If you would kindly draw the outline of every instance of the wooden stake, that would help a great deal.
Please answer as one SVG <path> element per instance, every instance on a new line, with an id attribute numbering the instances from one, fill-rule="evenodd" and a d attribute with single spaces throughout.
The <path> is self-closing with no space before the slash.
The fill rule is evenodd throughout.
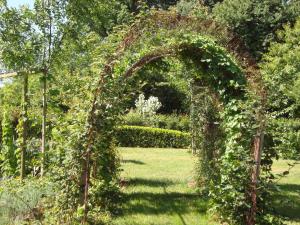
<path id="1" fill-rule="evenodd" d="M 256 217 L 258 208 L 257 207 L 257 188 L 259 181 L 260 172 L 261 158 L 263 148 L 264 140 L 264 134 L 262 128 L 259 133 L 256 136 L 254 140 L 254 147 L 253 145 L 254 150 L 253 154 L 254 160 L 254 164 L 251 179 L 252 179 L 251 190 L 251 208 L 248 216 L 247 217 L 247 225 L 255 225 L 256 223 Z"/>
<path id="2" fill-rule="evenodd" d="M 22 127 L 23 126 L 22 134 L 22 138 L 21 153 L 21 157 L 20 176 L 21 180 L 25 178 L 26 174 L 25 176 L 26 152 L 27 145 L 28 129 L 28 125 L 27 127 L 28 121 L 28 106 L 29 102 L 28 93 L 28 73 L 25 72 L 23 75 L 23 113 L 22 119 L 23 121 Z"/>
<path id="3" fill-rule="evenodd" d="M 46 94 L 47 88 L 47 74 L 48 73 L 44 72 L 43 77 L 43 95 L 42 102 L 43 100 L 42 125 L 42 142 L 41 151 L 42 155 L 41 170 L 41 176 L 44 176 L 45 170 L 45 166 L 46 158 L 45 153 L 46 155 L 46 126 L 47 120 L 46 122 L 47 114 L 47 92 Z"/>

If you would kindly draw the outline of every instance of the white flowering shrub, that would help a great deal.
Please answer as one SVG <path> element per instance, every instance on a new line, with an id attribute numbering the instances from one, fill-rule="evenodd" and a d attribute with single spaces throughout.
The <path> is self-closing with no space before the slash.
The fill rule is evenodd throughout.
<path id="1" fill-rule="evenodd" d="M 162 105 L 158 98 L 153 96 L 150 96 L 149 99 L 146 100 L 144 94 L 140 94 L 138 98 L 135 102 L 135 104 L 137 112 L 145 118 L 146 117 L 152 117 L 156 115 L 156 113 L 158 110 Z"/>

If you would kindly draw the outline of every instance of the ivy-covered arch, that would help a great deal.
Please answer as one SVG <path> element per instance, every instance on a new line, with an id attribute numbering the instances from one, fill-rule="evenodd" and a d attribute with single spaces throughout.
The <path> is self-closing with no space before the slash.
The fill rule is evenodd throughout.
<path id="1" fill-rule="evenodd" d="M 223 219 L 229 221 L 233 224 L 255 224 L 257 218 L 261 211 L 257 204 L 257 188 L 264 127 L 263 107 L 264 93 L 255 61 L 249 55 L 238 38 L 225 28 L 210 20 L 180 16 L 173 12 L 153 11 L 150 16 L 141 19 L 123 32 L 124 28 L 110 36 L 100 48 L 108 50 L 101 53 L 94 68 L 102 68 L 87 122 L 86 132 L 78 143 L 73 143 L 73 148 L 80 149 L 81 154 L 77 157 L 81 170 L 77 180 L 79 186 L 76 204 L 83 206 L 84 213 L 83 220 L 88 221 L 88 215 L 98 210 L 105 208 L 117 192 L 118 180 L 118 162 L 114 147 L 114 134 L 117 122 L 117 117 L 121 112 L 122 101 L 127 93 L 129 81 L 143 66 L 158 59 L 175 57 L 188 66 L 195 67 L 200 72 L 193 77 L 200 85 L 208 88 L 218 103 L 221 120 L 220 128 L 226 136 L 221 142 L 222 154 L 218 157 L 220 175 L 216 179 L 212 180 L 209 188 L 210 194 Z M 209 132 L 203 132 L 204 137 L 209 138 Z"/>

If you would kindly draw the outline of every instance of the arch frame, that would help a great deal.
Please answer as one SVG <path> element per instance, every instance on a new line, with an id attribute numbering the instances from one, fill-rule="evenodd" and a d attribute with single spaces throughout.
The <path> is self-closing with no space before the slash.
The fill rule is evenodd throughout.
<path id="1" fill-rule="evenodd" d="M 265 125 L 264 109 L 265 93 L 256 63 L 237 36 L 228 29 L 211 20 L 205 20 L 197 18 L 180 16 L 173 12 L 152 11 L 149 17 L 144 18 L 130 26 L 127 32 L 121 34 L 117 32 L 104 44 L 114 46 L 112 51 L 104 54 L 100 63 L 96 66 L 103 68 L 100 72 L 99 80 L 95 90 L 87 122 L 86 132 L 80 144 L 85 150 L 83 151 L 82 170 L 83 197 L 80 202 L 84 207 L 84 216 L 83 221 L 87 221 L 90 199 L 89 188 L 94 185 L 90 180 L 103 180 L 103 172 L 99 168 L 107 165 L 95 165 L 96 161 L 110 154 L 113 144 L 113 135 L 116 117 L 120 112 L 119 104 L 126 87 L 126 81 L 146 65 L 153 61 L 167 57 L 177 57 L 199 65 L 205 74 L 204 83 L 218 94 L 224 109 L 222 113 L 224 130 L 229 133 L 225 145 L 225 152 L 222 156 L 221 161 L 223 176 L 233 175 L 235 170 L 239 168 L 248 173 L 247 180 L 243 181 L 244 200 L 252 206 L 249 210 L 243 206 L 240 210 L 244 210 L 245 216 L 243 220 L 248 224 L 255 224 L 256 217 L 259 210 L 257 204 L 257 190 Z M 233 157 L 236 163 L 242 157 L 246 158 L 242 160 L 248 161 L 252 158 L 253 163 L 234 168 L 225 168 Z M 256 105 L 257 107 L 246 112 L 242 105 L 247 99 L 251 99 L 251 106 Z M 218 185 L 230 184 L 230 179 L 221 180 Z M 241 126 L 245 126 L 245 136 L 241 135 Z M 149 33 L 156 37 L 147 42 Z M 116 172 L 107 170 L 106 172 L 114 177 Z M 233 207 L 229 205 L 224 207 L 230 211 Z M 201 54 L 195 56 L 195 51 Z M 232 187 L 233 191 L 239 187 Z M 113 155 L 111 160 L 116 160 Z M 151 46 L 151 40 L 155 43 Z M 113 180 L 108 179 L 108 183 Z"/>

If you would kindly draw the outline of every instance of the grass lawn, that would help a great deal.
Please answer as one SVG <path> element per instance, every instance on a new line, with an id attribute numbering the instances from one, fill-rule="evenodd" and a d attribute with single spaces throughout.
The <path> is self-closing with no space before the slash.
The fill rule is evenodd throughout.
<path id="1" fill-rule="evenodd" d="M 193 187 L 193 171 L 196 159 L 186 150 L 179 149 L 133 148 L 120 148 L 122 160 L 122 178 L 125 180 L 123 190 L 125 197 L 123 207 L 123 214 L 114 220 L 114 225 L 218 225 L 207 213 L 208 207 L 208 200 L 204 199 L 197 195 Z M 289 224 L 300 225 L 300 164 L 292 170 L 290 175 L 280 181 L 280 187 L 282 190 L 276 199 L 275 204 L 277 209 L 282 215 L 290 217 Z M 286 161 L 275 162 L 274 171 L 281 172 L 286 169 Z M 285 201 L 290 198 L 292 202 Z"/>
<path id="2" fill-rule="evenodd" d="M 297 164 L 290 172 L 290 174 L 283 178 L 278 182 L 279 191 L 274 201 L 274 205 L 277 213 L 283 215 L 281 216 L 287 217 L 287 224 L 292 225 L 300 225 L 300 164 Z M 286 171 L 288 167 L 287 163 L 293 161 L 282 160 L 274 162 L 273 171 L 276 175 L 283 172 Z"/>

